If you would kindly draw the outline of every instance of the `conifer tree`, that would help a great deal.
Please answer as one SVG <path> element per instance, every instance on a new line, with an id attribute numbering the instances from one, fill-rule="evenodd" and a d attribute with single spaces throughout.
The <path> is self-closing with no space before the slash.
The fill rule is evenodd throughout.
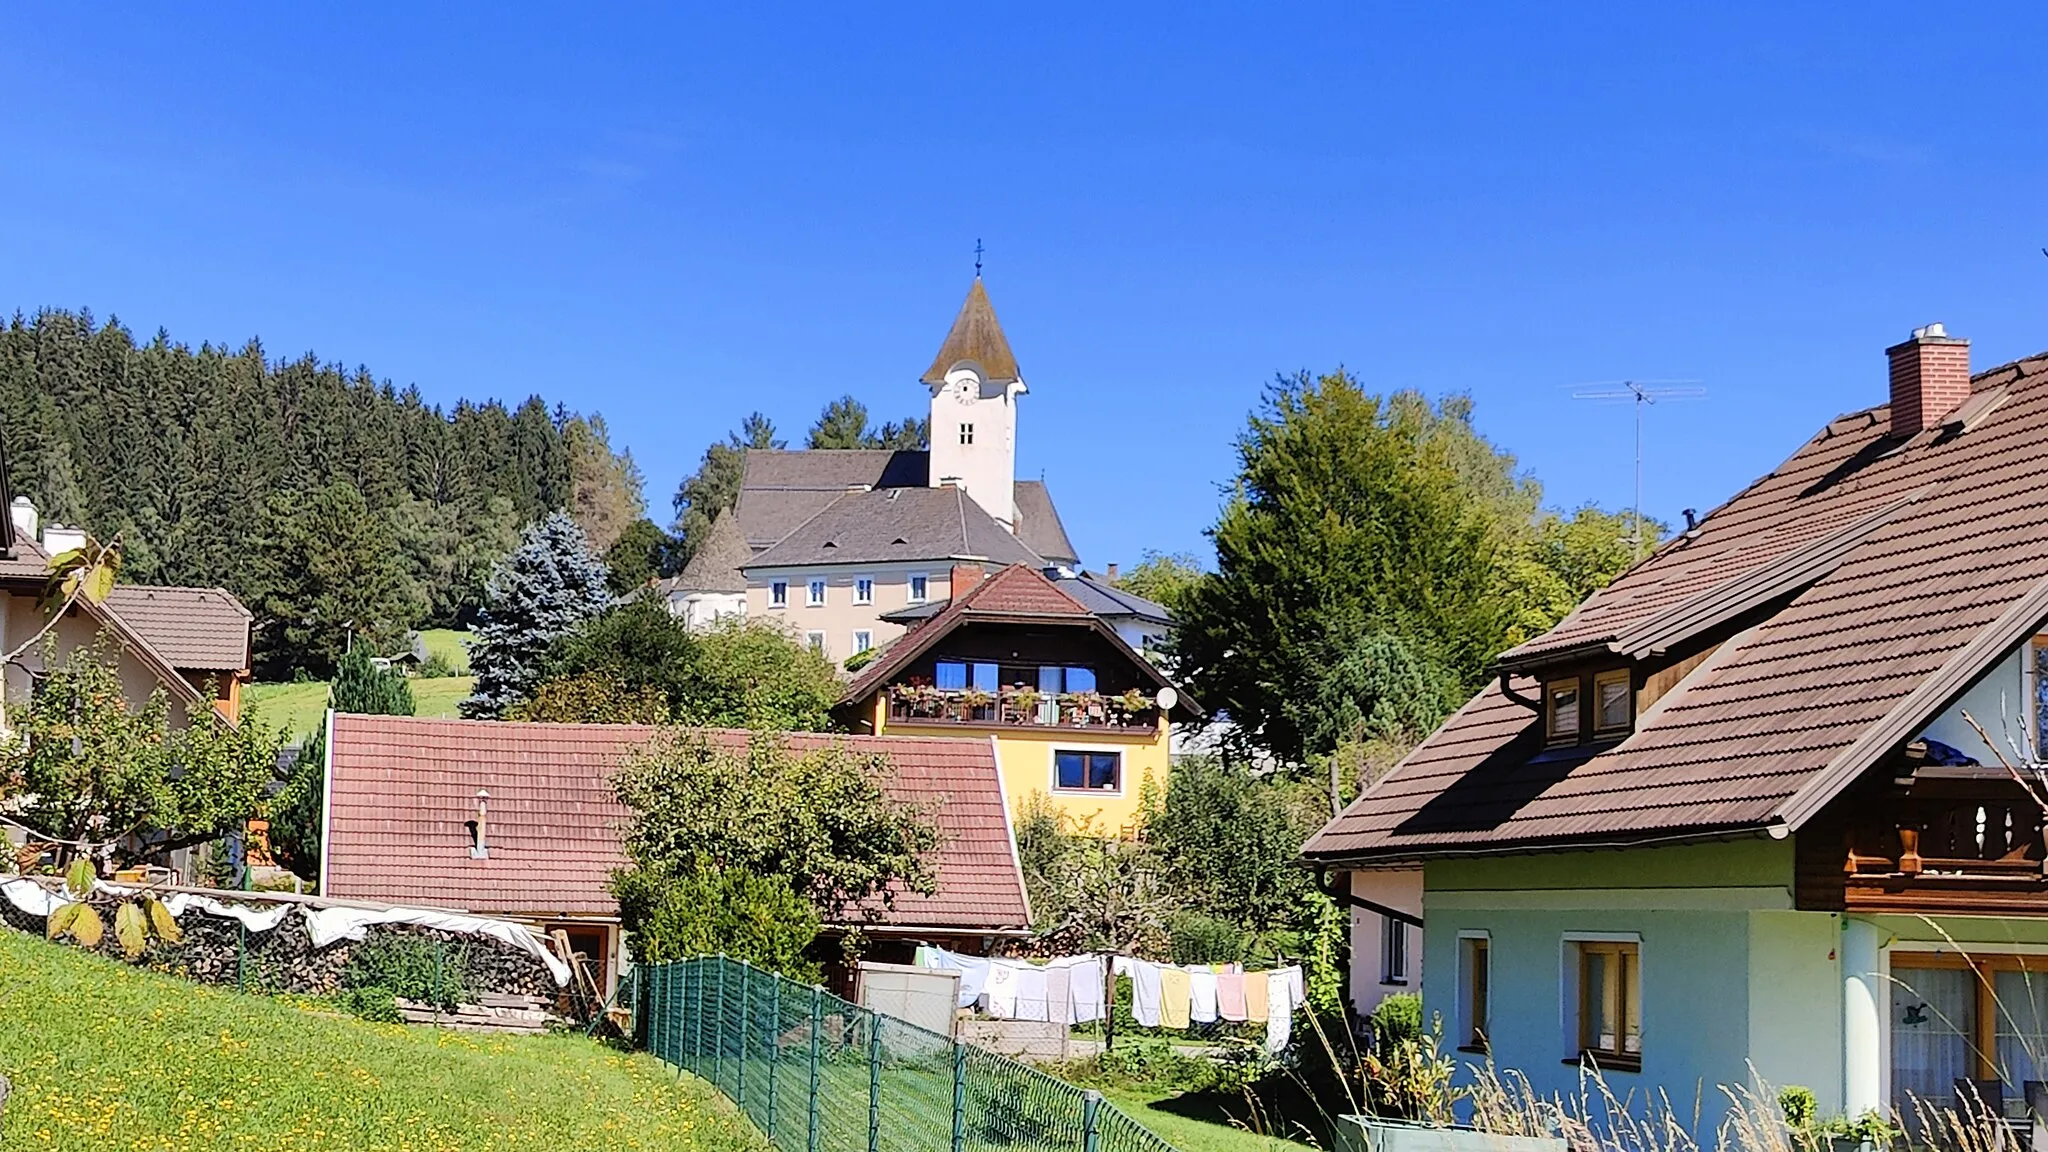
<path id="1" fill-rule="evenodd" d="M 471 667 L 477 678 L 472 696 L 460 703 L 462 715 L 474 718 L 496 718 L 527 694 L 541 675 L 543 659 L 550 644 L 604 611 L 610 601 L 605 564 L 591 549 L 588 538 L 565 513 L 555 512 L 524 530 L 521 544 L 502 560 L 493 571 L 471 654 Z"/>
<path id="2" fill-rule="evenodd" d="M 304 881 L 319 881 L 319 854 L 323 823 L 324 778 L 326 762 L 325 723 L 303 743 L 288 781 L 271 803 L 268 837 L 270 849 L 281 864 Z M 355 646 L 340 658 L 329 692 L 328 708 L 335 712 L 378 715 L 414 715 L 415 703 L 409 684 L 403 674 L 373 666 L 367 646 Z"/>

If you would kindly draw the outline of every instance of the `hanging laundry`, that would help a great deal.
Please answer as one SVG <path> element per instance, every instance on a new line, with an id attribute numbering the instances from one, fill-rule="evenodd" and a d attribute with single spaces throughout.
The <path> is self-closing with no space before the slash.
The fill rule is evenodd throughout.
<path id="1" fill-rule="evenodd" d="M 1306 999 L 1304 971 L 1301 965 L 1293 965 L 1280 970 L 1289 974 L 1290 993 L 1293 1004 L 1298 1007 L 1306 1004 Z"/>
<path id="2" fill-rule="evenodd" d="M 1060 961 L 1053 961 L 1045 967 L 1045 984 L 1046 1018 L 1050 1023 L 1071 1024 L 1073 1008 L 1071 993 L 1072 965 Z"/>
<path id="3" fill-rule="evenodd" d="M 960 973 L 958 1007 L 963 1008 L 973 1007 L 983 995 L 991 963 L 987 958 L 962 955 L 932 945 L 922 950 L 924 967 L 953 970 Z"/>
<path id="4" fill-rule="evenodd" d="M 1070 1023 L 1086 1023 L 1101 1020 L 1105 1017 L 1103 975 L 1103 966 L 1100 956 L 1071 957 L 1068 966 L 1072 1007 Z"/>
<path id="5" fill-rule="evenodd" d="M 1044 1022 L 1048 1020 L 1048 971 L 1044 968 L 1028 964 L 1018 964 L 1016 968 L 1017 978 L 1017 997 L 1015 1018 L 1019 1020 Z"/>
<path id="6" fill-rule="evenodd" d="M 1245 1019 L 1251 1022 L 1266 1022 L 1269 1016 L 1268 993 L 1269 983 L 1268 978 L 1269 972 L 1244 972 L 1242 979 L 1245 1004 Z"/>
<path id="7" fill-rule="evenodd" d="M 1217 975 L 1219 1012 L 1221 1018 L 1227 1021 L 1243 1021 L 1247 1019 L 1247 1009 L 1245 989 L 1245 978 L 1241 972 L 1229 971 Z"/>
<path id="8" fill-rule="evenodd" d="M 1291 1038 L 1291 1023 L 1295 1002 L 1292 989 L 1292 979 L 1287 968 L 1266 973 L 1268 1006 L 1269 1013 L 1265 1043 L 1268 1053 L 1277 1053 L 1286 1048 Z M 1298 975 L 1299 969 L 1295 967 L 1294 972 Z"/>
<path id="9" fill-rule="evenodd" d="M 1188 1027 L 1190 1016 L 1191 974 L 1179 966 L 1162 966 L 1160 970 L 1161 990 L 1160 1027 L 1177 1030 L 1184 1030 Z"/>
<path id="10" fill-rule="evenodd" d="M 1190 986 L 1190 1016 L 1193 1021 L 1199 1023 L 1213 1022 L 1218 1019 L 1218 975 L 1210 966 L 1199 966 L 1189 970 Z"/>
<path id="11" fill-rule="evenodd" d="M 994 963 L 988 970 L 985 990 L 986 1010 L 991 1016 L 1001 1019 L 1015 1018 L 1019 988 L 1018 973 L 1016 969 L 1002 963 Z"/>
<path id="12" fill-rule="evenodd" d="M 1160 1025 L 1162 1000 L 1162 972 L 1160 964 L 1129 958 L 1128 967 L 1132 982 L 1132 1015 L 1138 1024 L 1148 1027 L 1156 1027 Z M 1119 957 L 1120 963 L 1126 959 Z"/>

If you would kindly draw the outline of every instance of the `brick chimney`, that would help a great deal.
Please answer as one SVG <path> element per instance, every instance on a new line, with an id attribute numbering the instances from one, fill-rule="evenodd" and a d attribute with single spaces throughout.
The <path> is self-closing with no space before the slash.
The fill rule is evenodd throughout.
<path id="1" fill-rule="evenodd" d="M 951 568 L 949 594 L 951 598 L 957 599 L 976 586 L 985 578 L 985 572 L 983 566 L 977 563 L 958 563 Z"/>
<path id="2" fill-rule="evenodd" d="M 1907 436 L 1937 425 L 1970 395 L 1969 341 L 1948 336 L 1942 323 L 1934 323 L 1914 330 L 1910 339 L 1886 350 L 1889 359 L 1891 432 L 1896 436 Z"/>

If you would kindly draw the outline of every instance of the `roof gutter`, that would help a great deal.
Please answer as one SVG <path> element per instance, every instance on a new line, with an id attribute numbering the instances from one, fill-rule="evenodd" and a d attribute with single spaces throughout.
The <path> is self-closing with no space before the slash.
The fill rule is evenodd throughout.
<path id="1" fill-rule="evenodd" d="M 1550 840 L 1544 841 L 1516 841 L 1442 849 L 1389 849 L 1385 851 L 1352 854 L 1304 855 L 1305 862 L 1316 870 L 1372 867 L 1377 868 L 1419 865 L 1431 860 L 1469 859 L 1575 851 L 1613 851 L 1748 839 L 1759 837 L 1782 838 L 1774 829 L 1786 829 L 1786 825 L 1775 818 L 1761 822 L 1630 838 L 1593 841 Z"/>
<path id="2" fill-rule="evenodd" d="M 1338 903 L 1376 913 L 1387 919 L 1422 929 L 1425 921 L 1420 916 L 1358 896 L 1351 892 L 1349 886 L 1340 882 L 1336 887 L 1331 886 L 1327 874 L 1330 870 L 1328 866 L 1319 865 L 1316 869 L 1316 885 L 1322 893 Z"/>

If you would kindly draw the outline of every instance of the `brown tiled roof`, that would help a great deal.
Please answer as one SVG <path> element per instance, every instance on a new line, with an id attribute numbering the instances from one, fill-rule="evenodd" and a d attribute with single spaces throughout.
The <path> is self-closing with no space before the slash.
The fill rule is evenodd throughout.
<path id="1" fill-rule="evenodd" d="M 219 588 L 164 587 L 117 585 L 104 603 L 143 636 L 173 667 L 183 670 L 240 672 L 249 668 L 250 613 L 235 596 Z"/>
<path id="2" fill-rule="evenodd" d="M 626 816 L 607 782 L 623 758 L 659 732 L 642 726 L 536 724 L 404 717 L 336 715 L 330 747 L 329 816 L 324 872 L 326 895 L 523 914 L 617 914 L 607 886 L 611 871 L 622 864 L 619 830 Z M 808 750 L 839 741 L 860 752 L 885 754 L 895 771 L 884 788 L 899 801 L 933 803 L 941 836 L 934 894 L 900 893 L 882 921 L 891 927 L 983 931 L 1021 929 L 1030 920 L 991 742 L 930 738 L 787 734 L 791 747 Z M 467 828 L 479 789 L 488 790 L 487 859 L 471 859 Z M 708 736 L 731 747 L 744 746 L 748 733 L 713 729 Z"/>
<path id="3" fill-rule="evenodd" d="M 1018 366 L 997 319 L 981 278 L 977 274 L 957 316 L 931 366 L 920 379 L 929 386 L 943 384 L 947 373 L 963 361 L 972 361 L 979 365 L 986 379 L 996 383 L 1006 383 L 1020 379 Z"/>
<path id="4" fill-rule="evenodd" d="M 1045 562 L 985 512 L 962 488 L 952 486 L 937 488 L 892 488 L 845 492 L 773 546 L 752 556 L 748 568 L 905 562 L 944 562 L 957 557 L 981 558 L 997 564 L 1019 563 L 1041 565 Z"/>
<path id="5" fill-rule="evenodd" d="M 1535 693 L 1543 657 L 1596 653 L 1619 665 L 1629 641 L 1664 629 L 1670 637 L 1747 596 L 1747 612 L 1704 627 L 1742 628 L 1639 719 L 1635 732 L 1619 744 L 1544 751 L 1534 714 L 1490 685 L 1304 847 L 1311 859 L 1367 861 L 1555 843 L 1607 842 L 1763 827 L 1782 819 L 1795 830 L 1847 784 L 1923 726 L 1990 665 L 2048 619 L 2048 412 L 2048 355 L 1981 373 L 1961 418 L 1903 441 L 1890 436 L 1885 406 L 1836 418 L 1780 466 L 1581 605 L 1551 632 L 1506 654 L 1505 665 L 1536 670 L 1511 681 L 1520 696 Z"/>
<path id="6" fill-rule="evenodd" d="M 841 705 L 855 704 L 872 696 L 919 656 L 956 629 L 976 621 L 1018 621 L 1045 622 L 1089 628 L 1100 634 L 1138 668 L 1145 679 L 1162 688 L 1171 684 L 1152 664 L 1128 647 L 1114 629 L 1034 567 L 1019 564 L 1004 568 L 948 602 L 940 612 L 891 644 L 849 682 L 841 697 Z M 1176 687 L 1181 702 L 1176 709 L 1176 719 L 1190 719 L 1200 715 L 1199 705 Z"/>
<path id="7" fill-rule="evenodd" d="M 112 606 L 110 602 L 97 604 L 82 598 L 75 603 L 72 610 L 92 619 L 147 666 L 171 695 L 190 707 L 215 705 L 180 674 L 177 667 L 145 637 L 141 631 Z M 42 591 L 49 577 L 49 555 L 34 541 L 16 538 L 12 557 L 0 557 L 0 584 L 17 591 Z"/>
<path id="8" fill-rule="evenodd" d="M 747 580 L 741 570 L 753 555 L 735 513 L 727 512 L 715 518 L 702 545 L 692 555 L 690 560 L 676 577 L 662 582 L 666 591 L 725 593 L 745 592 Z"/>

